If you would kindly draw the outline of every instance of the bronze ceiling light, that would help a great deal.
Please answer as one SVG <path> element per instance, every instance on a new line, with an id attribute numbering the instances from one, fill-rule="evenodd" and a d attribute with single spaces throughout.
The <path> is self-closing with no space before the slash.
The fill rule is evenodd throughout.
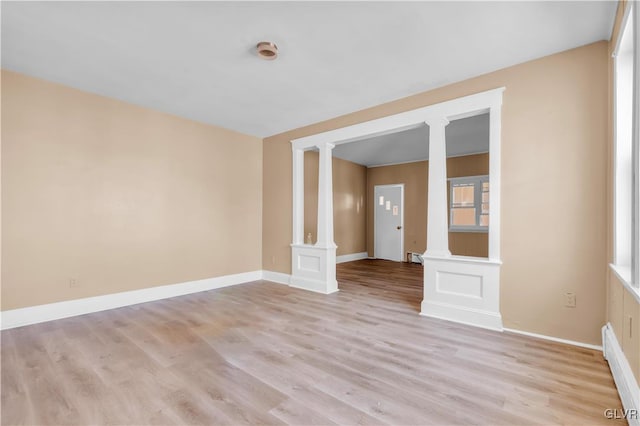
<path id="1" fill-rule="evenodd" d="M 275 43 L 264 41 L 258 43 L 256 47 L 258 55 L 263 59 L 268 60 L 273 60 L 277 58 L 278 53 L 278 49 Z"/>

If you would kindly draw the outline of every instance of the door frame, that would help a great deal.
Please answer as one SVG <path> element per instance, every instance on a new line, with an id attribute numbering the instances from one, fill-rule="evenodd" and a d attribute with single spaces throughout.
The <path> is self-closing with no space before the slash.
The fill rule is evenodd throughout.
<path id="1" fill-rule="evenodd" d="M 404 182 L 399 184 L 374 185 L 374 224 L 373 228 L 374 238 L 374 258 L 378 258 L 377 255 L 377 232 L 376 228 L 377 222 L 377 205 L 376 188 L 383 188 L 398 187 L 401 189 L 400 196 L 401 213 L 400 217 L 401 225 L 400 248 L 400 252 L 399 261 L 402 262 L 404 258 L 404 231 L 405 233 L 404 224 L 404 216 L 405 212 L 404 207 Z"/>

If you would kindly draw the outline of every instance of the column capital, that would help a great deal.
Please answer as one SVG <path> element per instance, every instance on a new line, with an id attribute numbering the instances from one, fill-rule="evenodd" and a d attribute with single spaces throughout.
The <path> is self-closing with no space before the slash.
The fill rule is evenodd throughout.
<path id="1" fill-rule="evenodd" d="M 315 145 L 318 149 L 322 150 L 323 148 L 325 149 L 332 150 L 335 146 L 334 144 L 326 142 L 322 142 L 324 143 L 319 143 Z"/>
<path id="2" fill-rule="evenodd" d="M 442 116 L 432 116 L 434 117 L 429 117 L 425 119 L 425 124 L 429 125 L 430 127 L 433 126 L 447 126 L 450 122 L 446 117 Z"/>

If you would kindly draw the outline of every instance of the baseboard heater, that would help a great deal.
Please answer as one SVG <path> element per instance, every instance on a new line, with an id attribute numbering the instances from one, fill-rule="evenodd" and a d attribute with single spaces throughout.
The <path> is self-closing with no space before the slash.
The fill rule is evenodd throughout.
<path id="1" fill-rule="evenodd" d="M 407 252 L 407 262 L 412 263 L 417 263 L 422 265 L 423 263 L 422 253 Z"/>

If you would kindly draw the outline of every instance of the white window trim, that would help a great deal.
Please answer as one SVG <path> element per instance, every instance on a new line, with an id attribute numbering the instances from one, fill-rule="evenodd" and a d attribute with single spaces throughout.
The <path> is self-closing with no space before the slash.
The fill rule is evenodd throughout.
<path id="1" fill-rule="evenodd" d="M 633 169 L 633 200 L 632 202 L 634 210 L 632 217 L 633 226 L 632 249 L 632 258 L 634 262 L 632 266 L 632 283 L 640 292 L 640 43 L 639 39 L 640 31 L 640 8 L 637 2 L 629 2 L 633 16 L 633 26 L 635 39 L 633 57 L 634 55 L 634 87 L 633 110 L 633 143 L 632 147 Z"/>
<path id="2" fill-rule="evenodd" d="M 636 296 L 640 294 L 640 148 L 639 144 L 640 118 L 640 59 L 638 54 L 640 47 L 637 40 L 640 8 L 636 7 L 633 2 L 628 2 L 621 23 L 618 39 L 613 53 L 614 61 L 614 100 L 613 104 L 614 110 L 613 122 L 614 126 L 614 216 L 613 230 L 614 248 L 613 262 L 610 266 L 612 270 L 625 287 L 632 291 Z M 620 190 L 617 173 L 619 167 L 617 163 L 619 159 L 617 120 L 618 64 L 617 59 L 622 48 L 623 35 L 627 29 L 629 24 L 635 36 L 633 55 L 632 143 L 632 147 L 631 218 L 631 229 L 621 229 L 622 224 L 616 223 L 617 216 L 616 211 L 620 205 L 617 197 Z M 631 247 L 622 249 L 619 244 L 620 232 L 631 232 Z M 620 250 L 630 250 L 630 265 L 620 262 Z"/>
<path id="3" fill-rule="evenodd" d="M 474 194 L 474 206 L 476 209 L 476 223 L 478 223 L 482 205 L 482 182 L 489 182 L 489 175 L 481 175 L 477 176 L 470 176 L 450 178 L 448 179 L 449 183 L 449 232 L 466 232 L 489 233 L 489 226 L 473 225 L 453 225 L 453 192 L 454 184 L 465 183 L 472 183 L 476 184 Z M 488 191 L 492 191 L 490 187 Z"/>

